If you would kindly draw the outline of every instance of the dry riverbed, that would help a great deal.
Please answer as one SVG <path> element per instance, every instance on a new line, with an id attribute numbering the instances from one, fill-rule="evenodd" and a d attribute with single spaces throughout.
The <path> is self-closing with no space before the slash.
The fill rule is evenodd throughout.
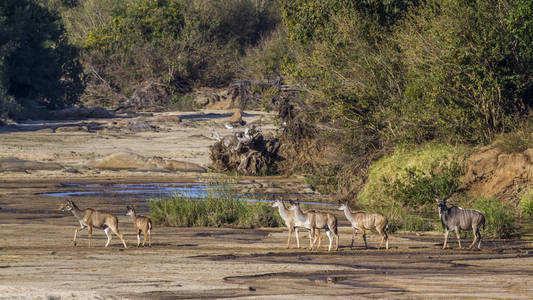
<path id="1" fill-rule="evenodd" d="M 126 199 L 106 200 L 88 197 L 75 198 L 82 208 L 89 206 L 119 215 L 119 225 L 130 247 L 123 250 L 119 239 L 114 237 L 109 248 L 104 248 L 106 234 L 96 229 L 93 238 L 93 248 L 87 248 L 86 231 L 78 236 L 78 247 L 72 246 L 72 238 L 77 222 L 72 214 L 56 211 L 60 198 L 38 195 L 45 192 L 64 191 L 57 179 L 24 182 L 5 180 L 0 184 L 0 199 L 3 209 L 0 213 L 0 298 L 83 299 L 168 299 L 245 298 L 276 299 L 365 298 L 410 299 L 417 298 L 530 299 L 533 292 L 530 282 L 533 275 L 533 246 L 522 240 L 485 240 L 482 251 L 452 250 L 441 250 L 442 237 L 432 232 L 420 235 L 401 233 L 391 235 L 389 250 L 362 249 L 360 236 L 354 249 L 349 249 L 350 231 L 345 222 L 341 222 L 341 249 L 337 252 L 318 251 L 313 253 L 305 249 L 285 249 L 286 232 L 284 228 L 239 229 L 223 228 L 187 228 L 155 227 L 153 248 L 136 248 L 134 232 L 130 220 L 124 216 Z M 375 248 L 380 238 L 374 234 L 369 237 L 369 245 Z M 150 181 L 178 180 L 178 178 L 144 178 Z M 301 245 L 307 245 L 307 239 L 302 232 Z"/>
<path id="2" fill-rule="evenodd" d="M 121 121 L 112 119 L 90 120 L 104 125 L 78 125 L 86 121 L 30 122 L 0 132 L 0 158 L 13 158 L 61 164 L 61 169 L 0 172 L 0 299 L 206 299 L 210 298 L 281 299 L 363 298 L 408 299 L 460 298 L 465 299 L 532 299 L 533 245 L 526 240 L 483 240 L 483 251 L 443 250 L 441 233 L 410 234 L 406 233 L 391 234 L 389 251 L 375 249 L 380 239 L 375 233 L 369 236 L 370 250 L 361 248 L 362 240 L 359 235 L 354 249 L 348 248 L 352 234 L 340 212 L 335 212 L 341 222 L 339 251 L 329 253 L 323 250 L 314 252 L 303 249 L 286 248 L 286 228 L 235 229 L 231 228 L 176 228 L 155 226 L 153 248 L 137 248 L 131 220 L 124 216 L 126 205 L 134 202 L 140 205 L 139 211 L 146 215 L 147 209 L 142 200 L 125 197 L 102 198 L 89 195 L 74 198 L 81 208 L 90 207 L 119 215 L 119 226 L 128 243 L 129 249 L 123 249 L 119 239 L 114 236 L 109 248 L 104 248 L 106 237 L 101 230 L 95 229 L 92 248 L 87 248 L 87 231 L 78 234 L 78 248 L 71 244 L 77 222 L 72 214 L 56 211 L 62 198 L 46 196 L 42 193 L 63 192 L 77 187 L 69 184 L 165 183 L 206 181 L 217 174 L 188 172 L 184 173 L 125 170 L 100 170 L 86 167 L 87 161 L 117 152 L 130 151 L 146 157 L 156 156 L 194 163 L 206 168 L 209 163 L 210 128 L 214 128 L 222 134 L 229 134 L 224 125 L 231 116 L 231 112 L 204 112 L 200 113 L 179 113 L 182 122 L 159 122 L 159 129 L 139 132 L 128 132 L 94 129 Z M 242 179 L 278 192 L 288 189 L 304 190 L 295 178 Z M 250 112 L 243 115 L 248 124 L 260 125 L 264 131 L 275 131 L 273 123 L 264 113 Z M 149 124 L 162 119 L 157 115 L 145 119 Z M 301 244 L 308 245 L 306 233 L 301 232 Z M 62 128 L 78 127 L 83 129 L 70 131 Z M 312 196 L 312 191 L 306 191 L 306 196 Z M 458 246 L 451 237 L 453 247 Z"/>

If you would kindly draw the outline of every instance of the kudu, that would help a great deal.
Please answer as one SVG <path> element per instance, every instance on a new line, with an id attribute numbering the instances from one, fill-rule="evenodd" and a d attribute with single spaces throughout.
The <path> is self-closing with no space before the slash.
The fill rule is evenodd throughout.
<path id="1" fill-rule="evenodd" d="M 127 211 L 126 215 L 131 217 L 133 222 L 134 229 L 136 233 L 137 237 L 137 247 L 140 247 L 140 234 L 142 230 L 144 238 L 142 245 L 144 247 L 148 236 L 149 246 L 151 248 L 152 236 L 151 232 L 152 230 L 152 222 L 150 218 L 136 214 L 134 206 L 127 206 Z"/>
<path id="2" fill-rule="evenodd" d="M 375 229 L 380 235 L 382 239 L 380 243 L 379 248 L 381 248 L 384 241 L 386 249 L 388 249 L 388 236 L 387 232 L 388 226 L 388 221 L 386 217 L 380 213 L 372 212 L 368 212 L 358 211 L 352 212 L 349 208 L 346 202 L 339 206 L 338 210 L 344 211 L 346 217 L 351 224 L 353 230 L 352 239 L 350 247 L 352 249 L 357 231 L 361 231 L 366 250 L 368 248 L 366 238 L 366 230 Z"/>
<path id="3" fill-rule="evenodd" d="M 74 202 L 70 200 L 67 200 L 59 206 L 59 210 L 66 211 L 71 211 L 78 220 L 80 224 L 81 228 L 76 228 L 73 241 L 75 247 L 76 245 L 76 241 L 77 233 L 87 228 L 88 232 L 88 239 L 89 247 L 91 247 L 91 239 L 93 227 L 103 229 L 106 234 L 108 239 L 105 247 L 108 247 L 111 240 L 111 233 L 108 231 L 112 230 L 121 240 L 125 249 L 127 246 L 122 234 L 119 232 L 118 225 L 118 220 L 116 216 L 110 214 L 97 211 L 90 208 L 83 210 L 79 209 Z"/>
<path id="4" fill-rule="evenodd" d="M 329 244 L 328 251 L 331 251 L 333 239 L 334 237 L 336 240 L 336 246 L 335 250 L 338 250 L 338 243 L 339 241 L 337 223 L 337 218 L 333 214 L 325 212 L 313 211 L 304 212 L 302 211 L 298 202 L 296 202 L 288 209 L 295 212 L 295 225 L 309 229 L 310 249 L 312 250 L 318 238 L 318 245 L 316 249 L 320 248 L 320 229 L 324 229 L 329 239 Z"/>
<path id="5" fill-rule="evenodd" d="M 297 244 L 297 248 L 300 248 L 298 226 L 295 225 L 296 221 L 294 212 L 287 209 L 283 200 L 275 200 L 272 204 L 271 206 L 275 208 L 276 206 L 277 208 L 281 218 L 282 218 L 286 225 L 288 229 L 288 236 L 286 249 L 290 247 L 290 240 L 291 232 L 295 232 L 294 233 L 296 237 Z"/>
<path id="6" fill-rule="evenodd" d="M 473 229 L 474 239 L 469 248 L 470 250 L 475 244 L 478 240 L 478 250 L 481 246 L 481 235 L 479 230 L 482 225 L 485 230 L 485 217 L 481 212 L 471 209 L 463 209 L 457 206 L 447 207 L 446 202 L 453 194 L 453 188 L 447 196 L 443 198 L 440 198 L 437 190 L 434 186 L 434 193 L 438 206 L 438 211 L 442 225 L 445 230 L 443 249 L 445 249 L 447 245 L 448 233 L 455 230 L 459 249 L 461 249 L 460 229 L 465 230 Z"/>

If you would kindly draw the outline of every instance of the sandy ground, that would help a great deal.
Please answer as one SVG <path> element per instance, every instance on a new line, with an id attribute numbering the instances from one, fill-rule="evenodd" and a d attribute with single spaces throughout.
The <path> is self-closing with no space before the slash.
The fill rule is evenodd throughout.
<path id="1" fill-rule="evenodd" d="M 346 220 L 339 213 L 341 249 L 335 252 L 294 249 L 285 249 L 286 228 L 239 229 L 225 228 L 188 228 L 154 227 L 154 245 L 150 248 L 135 248 L 135 237 L 130 219 L 124 216 L 124 207 L 131 199 L 123 198 L 110 200 L 87 197 L 77 197 L 80 208 L 91 207 L 118 215 L 120 228 L 128 243 L 129 249 L 123 249 L 119 239 L 114 237 L 109 248 L 104 248 L 106 234 L 96 229 L 93 236 L 93 248 L 87 248 L 87 231 L 78 234 L 78 248 L 71 244 L 77 222 L 73 215 L 57 211 L 59 198 L 39 195 L 46 192 L 65 190 L 61 183 L 120 182 L 126 183 L 195 181 L 205 179 L 206 174 L 181 174 L 146 172 L 102 171 L 81 168 L 81 173 L 71 173 L 61 170 L 0 173 L 0 292 L 1 299 L 194 299 L 225 298 L 260 299 L 331 299 L 335 298 L 422 299 L 533 299 L 533 244 L 524 240 L 484 240 L 482 251 L 442 250 L 442 235 L 435 233 L 414 234 L 402 233 L 391 234 L 389 250 L 375 249 L 380 239 L 375 233 L 369 236 L 370 249 L 364 250 L 360 236 L 353 250 L 348 247 L 351 237 Z M 0 156 L 56 162 L 69 166 L 81 165 L 88 159 L 122 150 L 130 150 L 143 155 L 153 155 L 194 162 L 204 166 L 208 165 L 209 127 L 222 131 L 228 113 L 213 112 L 205 118 L 196 113 L 186 121 L 169 127 L 166 131 L 117 135 L 109 133 L 70 132 L 50 133 L 42 128 L 57 125 L 37 122 L 17 131 L 0 132 Z M 273 123 L 260 113 L 249 113 L 248 122 L 262 122 L 273 130 Z M 307 245 L 306 233 L 301 232 L 301 244 Z M 146 207 L 141 206 L 141 213 L 146 213 Z M 450 245 L 456 249 L 455 238 Z"/>

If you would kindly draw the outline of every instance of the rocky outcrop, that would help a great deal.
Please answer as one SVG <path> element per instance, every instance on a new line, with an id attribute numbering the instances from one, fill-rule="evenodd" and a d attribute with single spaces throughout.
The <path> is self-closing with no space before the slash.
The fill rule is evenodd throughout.
<path id="1" fill-rule="evenodd" d="M 179 161 L 166 159 L 159 157 L 145 157 L 135 153 L 129 152 L 118 152 L 105 156 L 105 157 L 92 160 L 87 163 L 87 167 L 99 169 L 120 170 L 158 171 L 194 172 L 198 172 L 201 173 L 206 172 L 205 168 L 193 163 Z"/>

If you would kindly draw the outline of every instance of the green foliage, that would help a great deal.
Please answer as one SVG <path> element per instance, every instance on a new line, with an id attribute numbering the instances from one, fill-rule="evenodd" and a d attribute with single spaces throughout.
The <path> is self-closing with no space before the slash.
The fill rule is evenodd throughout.
<path id="1" fill-rule="evenodd" d="M 282 76 L 282 71 L 285 66 L 292 63 L 292 56 L 289 42 L 287 38 L 285 30 L 280 26 L 273 32 L 262 39 L 256 47 L 248 48 L 245 55 L 241 61 L 242 69 L 239 73 L 243 79 L 249 79 L 262 80 L 275 79 Z M 270 103 L 267 98 L 268 90 L 264 94 L 265 103 Z"/>
<path id="2" fill-rule="evenodd" d="M 409 231 L 426 230 L 432 230 L 436 223 L 436 208 L 433 186 L 442 194 L 446 194 L 460 184 L 459 180 L 463 171 L 462 162 L 468 150 L 461 147 L 454 147 L 441 144 L 431 143 L 412 149 L 398 149 L 391 155 L 382 158 L 371 166 L 366 184 L 359 194 L 359 206 L 366 210 L 381 212 L 389 218 L 389 227 L 393 230 L 405 230 Z"/>
<path id="3" fill-rule="evenodd" d="M 397 40 L 402 53 L 406 56 L 406 71 L 405 96 L 422 114 L 414 110 L 409 112 L 410 119 L 415 121 L 418 116 L 432 132 L 432 136 L 440 139 L 471 143 L 489 142 L 496 133 L 512 129 L 520 120 L 517 116 L 526 114 L 530 96 L 531 82 L 530 67 L 533 61 L 516 47 L 520 44 L 517 35 L 510 34 L 515 30 L 506 21 L 511 12 L 509 1 L 503 0 L 493 1 L 429 1 L 408 17 L 398 28 Z M 432 122 L 430 116 L 437 116 Z M 425 125 L 420 122 L 417 127 Z"/>
<path id="4" fill-rule="evenodd" d="M 144 0 L 108 1 L 84 0 L 80 5 L 64 12 L 71 37 L 83 48 L 85 69 L 90 76 L 90 88 L 88 96 L 105 98 L 106 93 L 128 96 L 139 83 L 151 79 L 156 79 L 170 95 L 177 93 L 186 93 L 196 86 L 215 87 L 226 84 L 234 78 L 238 70 L 238 61 L 248 48 L 257 44 L 263 36 L 276 27 L 279 19 L 271 1 L 233 0 L 214 1 L 200 0 L 189 1 L 179 0 Z"/>
<path id="5" fill-rule="evenodd" d="M 0 2 L 0 85 L 3 90 L 2 103 L 2 113 L 11 115 L 12 109 L 4 106 L 13 107 L 11 97 L 17 100 L 25 98 L 35 99 L 41 104 L 51 108 L 62 107 L 76 103 L 84 87 L 81 75 L 82 71 L 81 66 L 78 61 L 78 50 L 68 43 L 64 27 L 58 13 L 44 6 L 40 1 L 30 0 L 5 0 Z"/>
<path id="6" fill-rule="evenodd" d="M 406 1 L 320 1 L 302 1 L 282 2 L 283 16 L 291 39 L 305 45 L 296 56 L 295 62 L 286 70 L 293 79 L 302 83 L 311 90 L 310 99 L 316 106 L 325 108 L 316 118 L 343 120 L 349 137 L 356 131 L 358 137 L 369 136 L 378 149 L 390 143 L 418 143 L 435 139 L 446 142 L 482 143 L 489 141 L 497 133 L 512 129 L 521 119 L 515 116 L 525 115 L 530 104 L 532 83 L 531 68 L 533 64 L 522 40 L 529 27 L 517 28 L 520 21 L 526 13 L 520 4 L 513 9 L 505 0 L 483 1 L 427 1 L 422 4 Z M 352 149 L 361 145 L 351 143 L 348 137 L 347 149 Z"/>
<path id="7" fill-rule="evenodd" d="M 379 206 L 379 204 L 389 201 L 397 201 L 389 196 L 395 191 L 390 189 L 395 182 L 402 183 L 408 186 L 418 181 L 423 182 L 425 177 L 431 178 L 435 180 L 441 179 L 440 176 L 445 176 L 447 182 L 451 182 L 455 180 L 453 177 L 458 175 L 460 168 L 461 162 L 468 152 L 468 148 L 462 147 L 454 147 L 449 145 L 433 143 L 431 143 L 417 147 L 410 147 L 406 149 L 398 149 L 390 155 L 382 158 L 375 162 L 369 169 L 367 183 L 359 195 L 360 202 L 364 206 Z M 448 191 L 450 185 L 446 184 L 437 183 L 440 191 L 444 192 Z M 415 172 L 417 176 L 409 176 L 409 171 Z"/>
<path id="8" fill-rule="evenodd" d="M 462 174 L 462 167 L 453 161 L 450 165 L 446 165 L 441 167 L 438 173 L 434 171 L 438 166 L 434 165 L 429 172 L 429 174 L 425 174 L 422 170 L 415 168 L 407 168 L 401 171 L 406 173 L 406 177 L 402 179 L 398 178 L 391 182 L 383 177 L 383 184 L 385 191 L 385 196 L 399 203 L 404 207 L 408 207 L 413 211 L 427 216 L 432 214 L 435 210 L 435 188 L 442 194 L 438 196 L 444 197 L 449 191 L 453 191 L 460 183 L 459 178 Z"/>
<path id="9" fill-rule="evenodd" d="M 186 227 L 199 226 L 232 226 L 244 228 L 263 227 L 277 227 L 282 222 L 276 210 L 272 209 L 267 203 L 260 202 L 256 203 L 252 203 L 239 199 L 236 192 L 228 188 L 222 188 L 212 192 L 207 197 L 201 201 L 184 195 L 176 195 L 168 200 L 154 200 L 149 203 L 150 212 L 150 216 L 155 223 L 170 226 L 182 226 Z"/>
<path id="10" fill-rule="evenodd" d="M 359 26 L 363 26 L 366 30 L 365 35 L 374 35 L 379 33 L 382 29 L 390 26 L 396 22 L 407 10 L 412 5 L 416 5 L 419 1 L 414 0 L 372 1 L 368 0 L 364 1 L 336 0 L 280 0 L 282 14 L 285 24 L 289 30 L 289 36 L 292 40 L 302 44 L 307 44 L 318 38 L 326 38 L 327 35 L 333 33 L 331 25 L 337 17 L 349 18 L 356 14 L 360 16 L 360 22 Z"/>
<path id="11" fill-rule="evenodd" d="M 502 134 L 497 136 L 494 143 L 498 149 L 505 153 L 521 153 L 528 149 L 533 147 L 533 124 L 530 120 L 529 122 L 525 123 L 522 127 L 518 128 L 511 132 Z"/>
<path id="12" fill-rule="evenodd" d="M 479 210 L 485 216 L 486 232 L 491 236 L 502 238 L 510 237 L 516 233 L 517 226 L 516 225 L 515 208 L 510 205 L 506 205 L 492 198 L 483 198 L 474 200 L 473 204 L 473 208 Z"/>
<path id="13" fill-rule="evenodd" d="M 533 189 L 529 188 L 522 192 L 519 202 L 520 204 L 520 213 L 523 219 L 524 218 L 528 218 L 533 217 Z"/>

